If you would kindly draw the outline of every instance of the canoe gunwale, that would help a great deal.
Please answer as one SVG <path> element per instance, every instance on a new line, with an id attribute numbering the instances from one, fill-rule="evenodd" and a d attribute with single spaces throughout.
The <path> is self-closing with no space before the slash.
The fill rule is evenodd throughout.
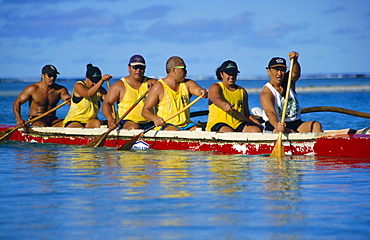
<path id="1" fill-rule="evenodd" d="M 156 131 L 152 130 L 145 134 L 133 149 L 143 149 L 150 148 L 156 150 L 189 150 L 211 152 L 223 154 L 264 155 L 269 155 L 274 147 L 278 133 L 225 133 L 207 132 L 199 130 L 195 131 Z M 364 131 L 358 131 L 338 130 L 334 130 L 321 133 L 292 133 L 283 135 L 283 144 L 286 155 L 299 155 L 341 157 L 370 158 L 368 151 L 368 146 L 370 146 L 370 133 L 362 134 Z M 32 127 L 25 130 L 20 128 L 12 134 L 10 140 L 22 142 L 46 143 L 72 145 L 86 145 L 97 137 L 106 132 L 108 128 L 78 128 Z M 124 144 L 143 130 L 114 130 L 109 135 L 103 147 L 116 147 Z M 0 130 L 6 130 L 13 126 L 7 125 L 0 125 Z"/>
<path id="2" fill-rule="evenodd" d="M 277 133 L 266 132 L 262 133 L 246 133 L 232 132 L 228 133 L 208 132 L 199 130 L 193 131 L 154 131 L 154 130 L 146 133 L 142 138 L 161 138 L 180 139 L 199 140 L 222 141 L 245 142 L 257 142 L 276 141 Z M 31 127 L 26 131 L 20 128 L 20 132 L 31 135 L 54 136 L 59 135 L 64 136 L 68 136 L 90 138 L 96 138 L 108 130 L 105 128 L 73 128 L 51 127 Z M 319 137 L 334 136 L 342 132 L 333 134 L 332 132 L 330 133 L 299 133 L 283 134 L 283 141 L 313 141 Z M 113 130 L 108 136 L 109 139 L 124 138 L 133 137 L 143 131 L 141 130 L 129 130 L 123 129 L 121 130 Z"/>

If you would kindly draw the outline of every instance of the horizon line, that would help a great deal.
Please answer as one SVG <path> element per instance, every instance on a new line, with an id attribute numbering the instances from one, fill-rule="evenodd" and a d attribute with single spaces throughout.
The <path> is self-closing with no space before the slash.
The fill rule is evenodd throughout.
<path id="1" fill-rule="evenodd" d="M 370 78 L 370 73 L 323 73 L 317 74 L 302 74 L 300 79 L 328 79 L 359 78 Z M 0 77 L 0 82 L 7 81 L 24 81 L 39 80 L 38 77 Z M 252 75 L 238 75 L 238 80 L 264 80 L 268 79 L 268 76 Z M 210 75 L 190 75 L 187 78 L 195 80 L 217 80 L 216 76 Z M 69 80 L 82 79 L 85 77 L 58 77 L 59 80 Z M 158 79 L 166 77 L 166 76 L 160 75 L 155 76 L 147 76 L 149 77 Z M 117 79 L 116 77 L 112 79 Z"/>

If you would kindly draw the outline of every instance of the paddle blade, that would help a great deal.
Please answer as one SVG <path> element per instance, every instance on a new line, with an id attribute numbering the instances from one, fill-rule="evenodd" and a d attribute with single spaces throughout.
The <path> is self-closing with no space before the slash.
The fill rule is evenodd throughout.
<path id="1" fill-rule="evenodd" d="M 274 158 L 284 157 L 285 155 L 284 147 L 282 143 L 282 138 L 279 132 L 279 136 L 277 140 L 273 150 L 272 151 L 270 155 L 270 157 L 276 157 Z"/>
<path id="2" fill-rule="evenodd" d="M 12 127 L 14 128 L 10 128 L 1 132 L 0 133 L 0 142 L 8 140 L 11 136 L 13 132 L 19 128 L 20 127 Z"/>
<path id="3" fill-rule="evenodd" d="M 121 146 L 116 149 L 117 150 L 130 150 L 133 146 L 138 140 L 138 139 L 144 135 L 144 132 L 142 132 L 140 133 Z"/>
<path id="4" fill-rule="evenodd" d="M 83 147 L 84 148 L 96 147 L 100 147 L 103 146 L 109 133 L 111 132 L 109 131 L 106 132 L 100 136 L 91 141 L 91 142 Z"/>

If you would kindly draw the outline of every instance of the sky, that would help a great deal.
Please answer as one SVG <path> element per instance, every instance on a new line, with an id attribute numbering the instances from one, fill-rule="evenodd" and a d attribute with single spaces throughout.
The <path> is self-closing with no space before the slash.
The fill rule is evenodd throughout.
<path id="1" fill-rule="evenodd" d="M 197 0 L 175 1 L 144 0 L 140 1 L 110 0 L 0 0 L 0 78 L 39 78 L 43 65 L 54 64 L 60 73 L 60 78 L 84 78 L 88 62 L 98 66 L 104 74 L 110 74 L 117 78 L 128 75 L 127 68 L 129 58 L 135 54 L 141 54 L 146 60 L 147 65 L 146 76 L 165 76 L 165 63 L 170 56 L 179 56 L 183 58 L 187 66 L 189 77 L 214 76 L 215 70 L 222 62 L 230 59 L 237 62 L 241 76 L 265 76 L 267 63 L 273 57 L 287 57 L 290 51 L 298 52 L 303 75 L 320 74 L 353 73 L 370 74 L 370 0 L 283 0 L 277 1 L 235 0 Z"/>

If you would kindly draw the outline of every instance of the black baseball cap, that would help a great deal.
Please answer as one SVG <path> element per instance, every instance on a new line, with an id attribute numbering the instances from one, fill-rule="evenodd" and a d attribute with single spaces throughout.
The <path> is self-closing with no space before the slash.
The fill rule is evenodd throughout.
<path id="1" fill-rule="evenodd" d="M 275 57 L 271 59 L 268 64 L 268 68 L 267 66 L 266 69 L 270 68 L 279 67 L 283 67 L 287 68 L 286 61 L 284 58 L 279 57 Z"/>
<path id="2" fill-rule="evenodd" d="M 229 60 L 224 62 L 223 62 L 219 69 L 217 70 L 220 72 L 224 72 L 228 73 L 226 72 L 235 73 L 240 73 L 238 69 L 237 64 L 233 61 Z"/>
<path id="3" fill-rule="evenodd" d="M 101 75 L 101 71 L 98 67 L 91 65 L 93 64 L 88 64 L 87 66 L 86 77 L 90 79 L 92 82 L 96 83 L 100 81 L 102 77 Z"/>
<path id="4" fill-rule="evenodd" d="M 216 76 L 218 80 L 222 80 L 222 78 L 220 74 L 222 72 L 230 73 L 231 76 L 231 73 L 237 74 L 235 73 L 240 73 L 238 69 L 237 65 L 234 61 L 228 60 L 224 62 L 223 62 L 221 66 L 220 67 L 216 69 Z"/>
<path id="5" fill-rule="evenodd" d="M 45 65 L 42 69 L 42 74 L 50 73 L 51 74 L 60 74 L 57 70 L 55 66 L 51 65 Z"/>

